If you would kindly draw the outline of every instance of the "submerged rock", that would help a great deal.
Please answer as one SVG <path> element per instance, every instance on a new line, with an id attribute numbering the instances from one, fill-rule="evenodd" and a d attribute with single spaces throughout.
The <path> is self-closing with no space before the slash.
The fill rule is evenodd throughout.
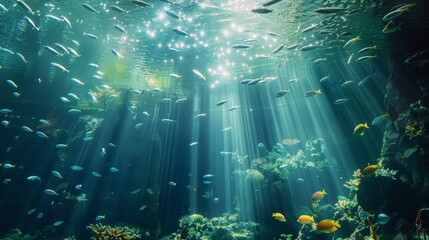
<path id="1" fill-rule="evenodd" d="M 257 147 L 257 156 L 260 158 L 266 157 L 267 156 L 269 152 L 266 147 L 263 143 L 259 143 Z"/>
<path id="2" fill-rule="evenodd" d="M 227 214 L 221 217 L 216 217 L 209 219 L 199 214 L 193 214 L 182 217 L 179 221 L 180 228 L 174 233 L 168 236 L 163 237 L 162 239 L 178 240 L 187 239 L 205 239 L 228 240 L 245 240 L 256 239 L 259 233 L 259 225 L 252 222 L 241 222 L 237 219 L 231 222 L 230 216 L 239 216 L 236 214 L 231 215 Z"/>

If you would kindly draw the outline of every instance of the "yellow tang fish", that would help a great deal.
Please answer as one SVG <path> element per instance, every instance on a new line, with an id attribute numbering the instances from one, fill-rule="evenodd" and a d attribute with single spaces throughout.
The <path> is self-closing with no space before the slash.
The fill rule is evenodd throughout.
<path id="1" fill-rule="evenodd" d="M 368 124 L 366 123 L 361 123 L 363 124 L 358 124 L 354 129 L 353 133 L 354 135 L 363 136 L 364 134 L 364 129 L 366 129 L 364 128 L 369 129 Z"/>
<path id="2" fill-rule="evenodd" d="M 281 222 L 286 222 L 286 219 L 284 215 L 280 213 L 272 213 L 272 217 L 276 220 L 277 220 Z"/>

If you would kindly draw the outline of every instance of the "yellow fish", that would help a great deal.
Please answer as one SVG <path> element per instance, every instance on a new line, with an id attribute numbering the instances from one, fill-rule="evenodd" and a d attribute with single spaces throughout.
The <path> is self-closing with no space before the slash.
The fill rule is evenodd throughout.
<path id="1" fill-rule="evenodd" d="M 330 219 L 325 219 L 313 226 L 314 230 L 323 233 L 330 233 L 334 232 L 340 228 L 341 228 L 341 226 L 338 221 L 337 221 Z"/>
<path id="2" fill-rule="evenodd" d="M 321 190 L 323 191 L 318 191 L 313 194 L 311 198 L 312 202 L 320 202 L 320 200 L 325 196 L 323 195 L 327 195 L 328 194 L 324 191 L 326 190 Z"/>
<path id="3" fill-rule="evenodd" d="M 358 37 L 353 38 L 346 42 L 346 44 L 342 47 L 345 48 L 350 45 L 354 43 L 359 40 L 360 40 L 360 36 L 356 36 Z"/>
<path id="4" fill-rule="evenodd" d="M 378 169 L 382 168 L 381 167 L 380 165 L 376 164 L 372 165 L 370 165 L 365 168 L 364 169 L 362 172 L 362 176 L 369 176 L 377 173 Z"/>
<path id="5" fill-rule="evenodd" d="M 369 129 L 368 124 L 366 123 L 360 123 L 362 124 L 358 124 L 354 129 L 353 133 L 354 135 L 363 136 L 364 134 L 364 129 L 366 129 L 364 128 Z"/>
<path id="6" fill-rule="evenodd" d="M 284 215 L 280 213 L 272 213 L 272 217 L 276 220 L 277 220 L 281 222 L 286 222 L 286 219 Z"/>
<path id="7" fill-rule="evenodd" d="M 314 95 L 320 94 L 322 93 L 320 89 L 316 90 L 310 90 L 306 92 L 304 96 L 307 97 L 316 96 Z"/>
<path id="8" fill-rule="evenodd" d="M 298 218 L 297 222 L 301 224 L 310 224 L 314 223 L 314 217 L 312 216 L 306 215 L 302 215 Z"/>

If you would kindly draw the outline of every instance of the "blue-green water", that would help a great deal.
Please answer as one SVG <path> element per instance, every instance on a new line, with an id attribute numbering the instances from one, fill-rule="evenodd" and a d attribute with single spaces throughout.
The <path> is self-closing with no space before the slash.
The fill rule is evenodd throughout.
<path id="1" fill-rule="evenodd" d="M 420 1 L 415 5 L 410 2 L 397 13 L 394 7 L 405 2 L 361 1 L 297 1 L 285 0 L 262 6 L 263 1 L 103 1 L 75 2 L 53 1 L 17 1 L 5 0 L 0 7 L 0 135 L 1 192 L 0 207 L 0 235 L 7 235 L 14 228 L 37 239 L 97 239 L 89 224 L 99 224 L 137 229 L 141 239 L 235 239 L 372 239 L 378 234 L 379 239 L 410 239 L 426 227 L 425 209 L 421 215 L 424 223 L 415 227 L 417 210 L 427 207 L 427 124 L 425 96 L 427 88 L 427 45 L 423 37 L 427 31 L 426 2 Z M 391 12 L 396 15 L 390 33 L 384 30 L 389 22 L 382 19 Z M 314 217 L 306 224 L 298 218 L 303 215 Z M 375 171 L 365 170 L 371 164 Z"/>

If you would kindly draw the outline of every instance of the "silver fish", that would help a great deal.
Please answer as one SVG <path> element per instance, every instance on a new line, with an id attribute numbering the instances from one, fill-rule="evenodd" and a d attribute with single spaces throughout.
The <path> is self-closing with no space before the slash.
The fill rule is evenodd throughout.
<path id="1" fill-rule="evenodd" d="M 339 99 L 334 102 L 335 104 L 340 105 L 338 104 L 343 104 L 351 100 L 349 98 L 345 98 L 343 99 Z"/>
<path id="2" fill-rule="evenodd" d="M 71 72 L 69 70 L 60 64 L 59 63 L 51 62 L 51 65 L 57 68 L 62 70 L 63 71 L 69 73 L 67 72 Z"/>
<path id="3" fill-rule="evenodd" d="M 118 30 L 123 33 L 127 33 L 127 32 L 124 28 L 119 25 L 115 25 L 114 27 Z"/>
<path id="4" fill-rule="evenodd" d="M 117 12 L 124 13 L 124 12 L 127 13 L 129 12 L 125 10 L 118 6 L 114 5 L 113 5 L 109 7 L 111 8 L 111 9 Z"/>
<path id="5" fill-rule="evenodd" d="M 167 10 L 164 12 L 169 16 L 176 19 L 181 19 L 181 17 L 177 14 L 171 11 Z"/>
<path id="6" fill-rule="evenodd" d="M 271 53 L 272 54 L 274 54 L 278 52 L 283 49 L 284 45 L 285 44 L 282 44 L 280 45 L 274 49 Z"/>
<path id="7" fill-rule="evenodd" d="M 49 19 L 59 22 L 63 22 L 64 20 L 64 19 L 51 14 L 47 14 L 46 17 Z"/>
<path id="8" fill-rule="evenodd" d="M 69 54 L 69 52 L 65 46 L 59 43 L 55 43 L 55 45 L 61 49 L 64 53 Z"/>
<path id="9" fill-rule="evenodd" d="M 250 10 L 254 13 L 263 14 L 265 14 L 273 12 L 273 10 L 268 8 L 264 8 L 263 7 L 259 8 L 257 8 Z"/>
<path id="10" fill-rule="evenodd" d="M 34 12 L 29 5 L 25 2 L 21 0 L 16 0 L 16 1 L 18 4 L 19 5 L 26 10 L 32 15 L 34 15 Z"/>
<path id="11" fill-rule="evenodd" d="M 98 36 L 94 35 L 95 34 L 85 33 L 84 31 L 83 35 L 93 39 L 98 39 Z"/>
<path id="12" fill-rule="evenodd" d="M 62 15 L 61 17 L 67 25 L 71 28 L 72 28 L 72 25 L 68 18 Z"/>
<path id="13" fill-rule="evenodd" d="M 63 54 L 62 54 L 55 49 L 49 46 L 45 45 L 43 47 L 49 52 L 50 52 L 58 56 L 63 56 Z"/>
<path id="14" fill-rule="evenodd" d="M 41 29 L 38 27 L 37 26 L 34 22 L 33 20 L 26 16 L 24 18 L 32 27 L 38 31 Z"/>
<path id="15" fill-rule="evenodd" d="M 100 12 L 98 11 L 90 5 L 86 3 L 85 3 L 81 5 L 83 6 L 83 7 L 92 12 L 94 12 L 98 14 Z"/>
<path id="16" fill-rule="evenodd" d="M 178 28 L 174 28 L 173 31 L 178 34 L 183 36 L 187 36 L 190 35 L 186 32 Z"/>

